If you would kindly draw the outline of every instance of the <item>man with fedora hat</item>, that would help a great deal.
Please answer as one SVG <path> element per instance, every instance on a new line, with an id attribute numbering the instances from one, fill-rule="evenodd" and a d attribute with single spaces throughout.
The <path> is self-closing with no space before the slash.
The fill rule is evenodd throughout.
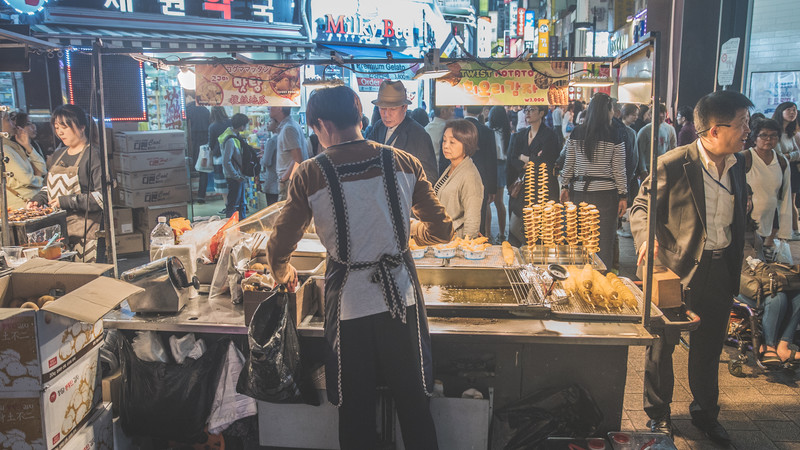
<path id="1" fill-rule="evenodd" d="M 385 80 L 380 85 L 377 99 L 371 102 L 379 108 L 381 119 L 374 124 L 366 138 L 384 144 L 403 150 L 419 159 L 423 167 L 427 180 L 432 183 L 438 179 L 437 163 L 432 141 L 430 136 L 421 125 L 406 115 L 407 109 L 411 102 L 407 99 L 406 90 L 401 80 L 395 81 Z"/>

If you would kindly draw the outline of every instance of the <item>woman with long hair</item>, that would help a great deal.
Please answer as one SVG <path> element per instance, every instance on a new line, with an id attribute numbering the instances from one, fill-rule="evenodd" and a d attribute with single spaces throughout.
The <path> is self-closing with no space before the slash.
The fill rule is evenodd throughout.
<path id="1" fill-rule="evenodd" d="M 97 255 L 97 232 L 101 229 L 103 209 L 101 155 L 97 144 L 98 136 L 96 125 L 81 108 L 75 105 L 67 104 L 55 109 L 51 116 L 51 124 L 61 144 L 51 156 L 44 187 L 29 201 L 28 208 L 48 204 L 54 208 L 65 210 L 67 214 L 68 247 L 78 252 L 77 258 L 84 262 L 95 262 Z"/>
<path id="2" fill-rule="evenodd" d="M 209 144 L 213 158 L 214 170 L 214 186 L 215 192 L 224 195 L 228 193 L 226 179 L 223 172 L 222 161 L 222 148 L 218 139 L 231 125 L 231 121 L 226 112 L 224 107 L 220 106 L 216 106 L 211 108 L 210 123 L 208 131 L 209 139 Z"/>
<path id="3" fill-rule="evenodd" d="M 496 144 L 497 172 L 497 188 L 494 203 L 497 213 L 499 231 L 498 242 L 505 240 L 506 216 L 506 210 L 504 200 L 504 191 L 506 184 L 506 163 L 511 131 L 510 122 L 504 106 L 493 106 L 488 113 L 488 117 L 487 126 L 494 132 Z M 492 215 L 490 206 L 486 211 L 486 230 L 491 230 Z"/>
<path id="4" fill-rule="evenodd" d="M 567 142 L 566 160 L 562 174 L 564 184 L 561 191 L 561 203 L 572 200 L 576 204 L 583 202 L 596 205 L 600 215 L 599 257 L 606 265 L 611 263 L 618 218 L 624 214 L 627 207 L 627 187 L 624 144 L 612 126 L 612 100 L 607 94 L 599 93 L 594 95 L 587 109 L 585 123 L 577 126 Z"/>
<path id="5" fill-rule="evenodd" d="M 777 122 L 782 131 L 780 139 L 776 147 L 776 151 L 786 157 L 790 163 L 791 169 L 792 217 L 792 240 L 800 240 L 800 232 L 798 232 L 798 224 L 797 195 L 800 190 L 800 146 L 800 134 L 798 134 L 798 126 L 797 121 L 798 113 L 796 104 L 792 102 L 784 102 L 778 105 L 771 118 Z"/>

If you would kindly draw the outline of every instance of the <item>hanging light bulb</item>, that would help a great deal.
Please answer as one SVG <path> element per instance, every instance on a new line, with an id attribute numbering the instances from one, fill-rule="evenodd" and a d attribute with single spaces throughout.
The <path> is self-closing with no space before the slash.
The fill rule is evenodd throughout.
<path id="1" fill-rule="evenodd" d="M 184 90 L 195 90 L 196 86 L 196 76 L 193 70 L 182 66 L 178 75 L 177 74 L 178 81 L 181 86 Z"/>

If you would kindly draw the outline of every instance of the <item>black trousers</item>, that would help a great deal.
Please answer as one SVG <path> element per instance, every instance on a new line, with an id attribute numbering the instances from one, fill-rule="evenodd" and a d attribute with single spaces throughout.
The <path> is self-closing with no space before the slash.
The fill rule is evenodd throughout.
<path id="1" fill-rule="evenodd" d="M 371 450 L 377 447 L 377 437 L 375 432 L 376 416 L 376 389 L 379 378 L 387 384 L 395 403 L 406 449 L 438 449 L 437 440 L 428 400 L 423 387 L 418 358 L 418 341 L 410 339 L 409 324 L 392 319 L 387 312 L 379 314 L 340 322 L 340 340 L 342 385 L 341 390 L 343 400 L 339 412 L 339 440 L 342 450 L 359 449 Z M 408 322 L 416 316 L 415 305 L 407 308 Z"/>
<path id="2" fill-rule="evenodd" d="M 690 406 L 690 412 L 693 418 L 703 421 L 717 418 L 719 411 L 719 387 L 718 383 L 719 361 L 726 334 L 733 299 L 732 280 L 732 263 L 726 255 L 719 259 L 712 259 L 709 253 L 704 252 L 695 274 L 690 283 L 688 306 L 701 317 L 700 327 L 690 334 L 690 345 L 688 365 L 688 377 L 693 400 Z M 674 385 L 674 379 L 672 355 L 680 335 L 672 330 L 661 334 L 655 344 L 647 348 L 645 366 L 644 389 L 644 409 L 650 418 L 658 419 L 669 415 Z M 736 267 L 740 267 L 740 263 L 736 261 Z"/>

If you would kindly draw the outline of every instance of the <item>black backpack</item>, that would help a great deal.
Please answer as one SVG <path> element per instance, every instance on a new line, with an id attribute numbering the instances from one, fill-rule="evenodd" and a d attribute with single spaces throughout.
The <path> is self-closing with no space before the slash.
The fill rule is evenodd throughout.
<path id="1" fill-rule="evenodd" d="M 234 135 L 228 135 L 225 140 L 225 144 L 229 139 L 234 138 L 238 140 L 240 145 L 242 165 L 240 168 L 242 175 L 249 177 L 258 177 L 261 169 L 260 161 L 256 150 L 252 147 L 241 137 Z"/>

